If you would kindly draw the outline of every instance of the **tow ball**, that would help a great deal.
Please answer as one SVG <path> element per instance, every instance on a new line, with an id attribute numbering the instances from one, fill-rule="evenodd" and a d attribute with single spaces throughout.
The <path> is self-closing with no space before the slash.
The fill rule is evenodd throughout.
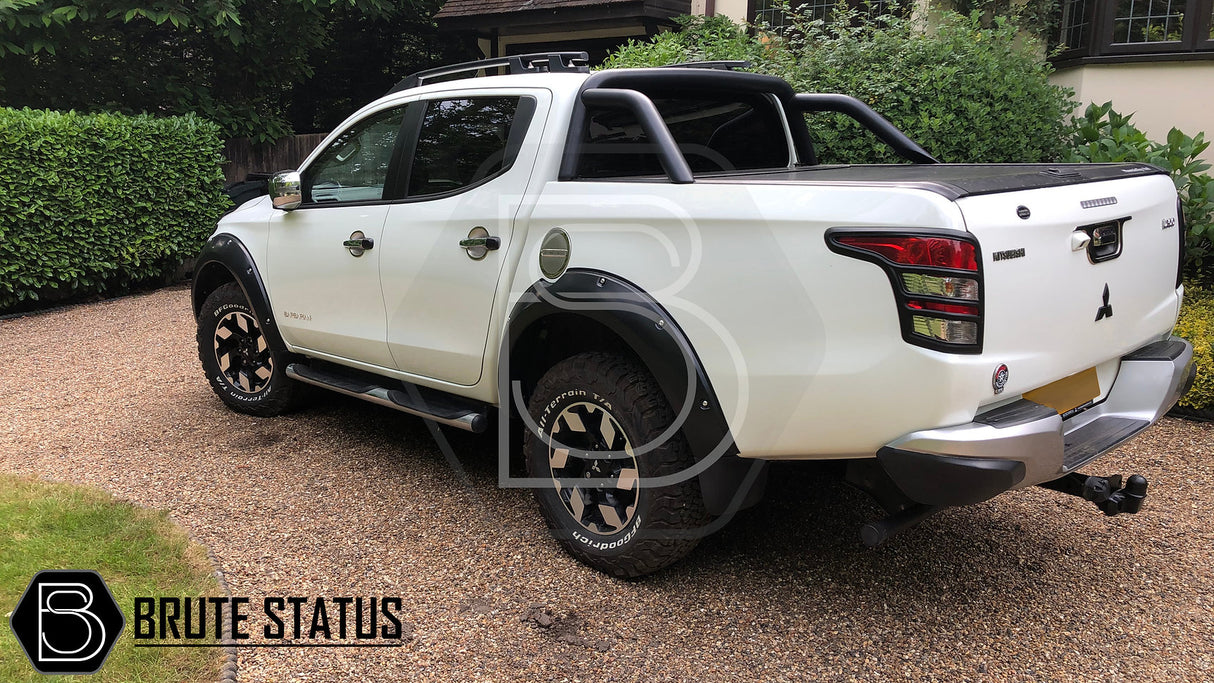
<path id="1" fill-rule="evenodd" d="M 1039 484 L 1039 486 L 1085 499 L 1093 503 L 1108 516 L 1114 516 L 1121 513 L 1134 514 L 1140 510 L 1145 499 L 1148 483 L 1142 475 L 1133 475 L 1129 477 L 1123 489 L 1121 474 L 1108 477 L 1090 476 L 1076 472 L 1057 479 Z"/>

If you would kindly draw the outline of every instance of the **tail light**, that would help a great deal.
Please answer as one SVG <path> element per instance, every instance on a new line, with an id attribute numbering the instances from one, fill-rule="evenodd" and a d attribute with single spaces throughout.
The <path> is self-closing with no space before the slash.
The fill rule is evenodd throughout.
<path id="1" fill-rule="evenodd" d="M 828 247 L 834 252 L 871 262 L 881 267 L 889 278 L 897 304 L 903 339 L 909 343 L 939 351 L 976 354 L 982 351 L 982 280 L 978 245 L 970 235 L 958 232 L 918 231 L 913 234 L 866 230 L 830 230 L 826 236 Z"/>

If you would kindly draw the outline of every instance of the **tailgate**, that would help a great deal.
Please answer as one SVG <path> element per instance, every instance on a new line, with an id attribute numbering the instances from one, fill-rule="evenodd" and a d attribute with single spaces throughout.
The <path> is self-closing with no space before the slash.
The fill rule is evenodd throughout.
<path id="1" fill-rule="evenodd" d="M 1180 306 L 1176 286 L 1180 229 L 1174 187 L 1166 174 L 958 198 L 968 229 L 981 243 L 983 279 L 984 356 L 1010 368 L 1005 392 L 991 401 L 1009 398 L 1093 368 L 1098 370 L 1100 396 L 1107 393 L 1115 377 L 1119 357 L 1172 330 Z"/>

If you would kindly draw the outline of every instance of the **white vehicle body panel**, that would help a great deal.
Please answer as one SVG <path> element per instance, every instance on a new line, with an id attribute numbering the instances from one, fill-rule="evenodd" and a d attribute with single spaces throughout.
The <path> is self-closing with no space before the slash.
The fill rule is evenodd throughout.
<path id="1" fill-rule="evenodd" d="M 967 197 L 954 201 L 929 189 L 882 184 L 742 182 L 722 177 L 679 186 L 663 180 L 556 181 L 573 103 L 585 74 L 551 74 L 539 89 L 531 76 L 477 78 L 474 87 L 442 82 L 389 96 L 351 115 L 303 164 L 305 168 L 338 133 L 370 113 L 405 101 L 447 95 L 529 93 L 541 99 L 515 168 L 495 181 L 447 199 L 350 208 L 333 236 L 337 267 L 316 252 L 287 248 L 287 236 L 309 230 L 304 212 L 276 212 L 266 200 L 254 201 L 225 218 L 218 229 L 241 238 L 256 261 L 268 268 L 269 293 L 290 350 L 488 402 L 496 402 L 499 351 L 513 305 L 539 279 L 539 244 L 550 228 L 563 228 L 572 238 L 570 268 L 599 270 L 630 282 L 659 301 L 686 335 L 709 376 L 742 457 L 772 459 L 869 457 L 908 432 L 968 423 L 984 410 L 1016 400 L 1020 394 L 1089 367 L 1098 367 L 1103 395 L 1115 379 L 1120 355 L 1168 334 L 1181 299 L 1174 285 L 1175 239 L 1155 234 L 1174 209 L 1166 175 Z M 825 231 L 842 227 L 930 228 L 974 233 L 981 245 L 985 283 L 985 347 L 982 354 L 962 355 L 919 348 L 903 341 L 889 279 L 879 266 L 830 252 Z M 1068 247 L 1074 226 L 1128 214 L 1123 256 L 1094 266 Z M 470 260 L 456 244 L 476 224 L 502 238 L 502 248 L 479 262 Z M 353 260 L 338 244 L 356 228 L 376 237 L 377 249 Z M 1107 326 L 1091 326 L 1106 281 L 1112 290 L 1116 314 Z M 1004 362 L 1012 370 L 1006 392 L 992 393 L 992 370 Z M 1080 210 L 1078 198 L 1114 196 L 1120 203 L 1100 210 Z M 993 251 L 1026 248 L 1024 259 L 993 262 Z M 313 311 L 311 322 L 281 316 L 296 306 Z M 1019 205 L 1034 207 L 1030 221 L 1015 216 Z"/>

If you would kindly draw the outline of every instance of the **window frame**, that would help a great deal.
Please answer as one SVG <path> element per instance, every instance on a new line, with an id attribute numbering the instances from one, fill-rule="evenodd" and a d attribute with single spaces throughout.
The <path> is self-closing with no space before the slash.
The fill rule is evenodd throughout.
<path id="1" fill-rule="evenodd" d="M 1214 59 L 1214 39 L 1210 38 L 1211 14 L 1214 10 L 1214 0 L 1184 0 L 1184 15 L 1186 19 L 1181 39 L 1177 41 L 1146 43 L 1115 43 L 1114 28 L 1117 11 L 1116 3 L 1106 0 L 1088 0 L 1084 15 L 1088 24 L 1087 45 L 1069 49 L 1049 58 L 1056 68 L 1062 68 L 1090 63 L 1150 61 L 1178 61 Z M 1060 38 L 1061 26 L 1055 28 L 1055 39 Z M 1059 7 L 1059 19 L 1064 8 Z M 1196 21 L 1188 20 L 1196 16 Z"/>

